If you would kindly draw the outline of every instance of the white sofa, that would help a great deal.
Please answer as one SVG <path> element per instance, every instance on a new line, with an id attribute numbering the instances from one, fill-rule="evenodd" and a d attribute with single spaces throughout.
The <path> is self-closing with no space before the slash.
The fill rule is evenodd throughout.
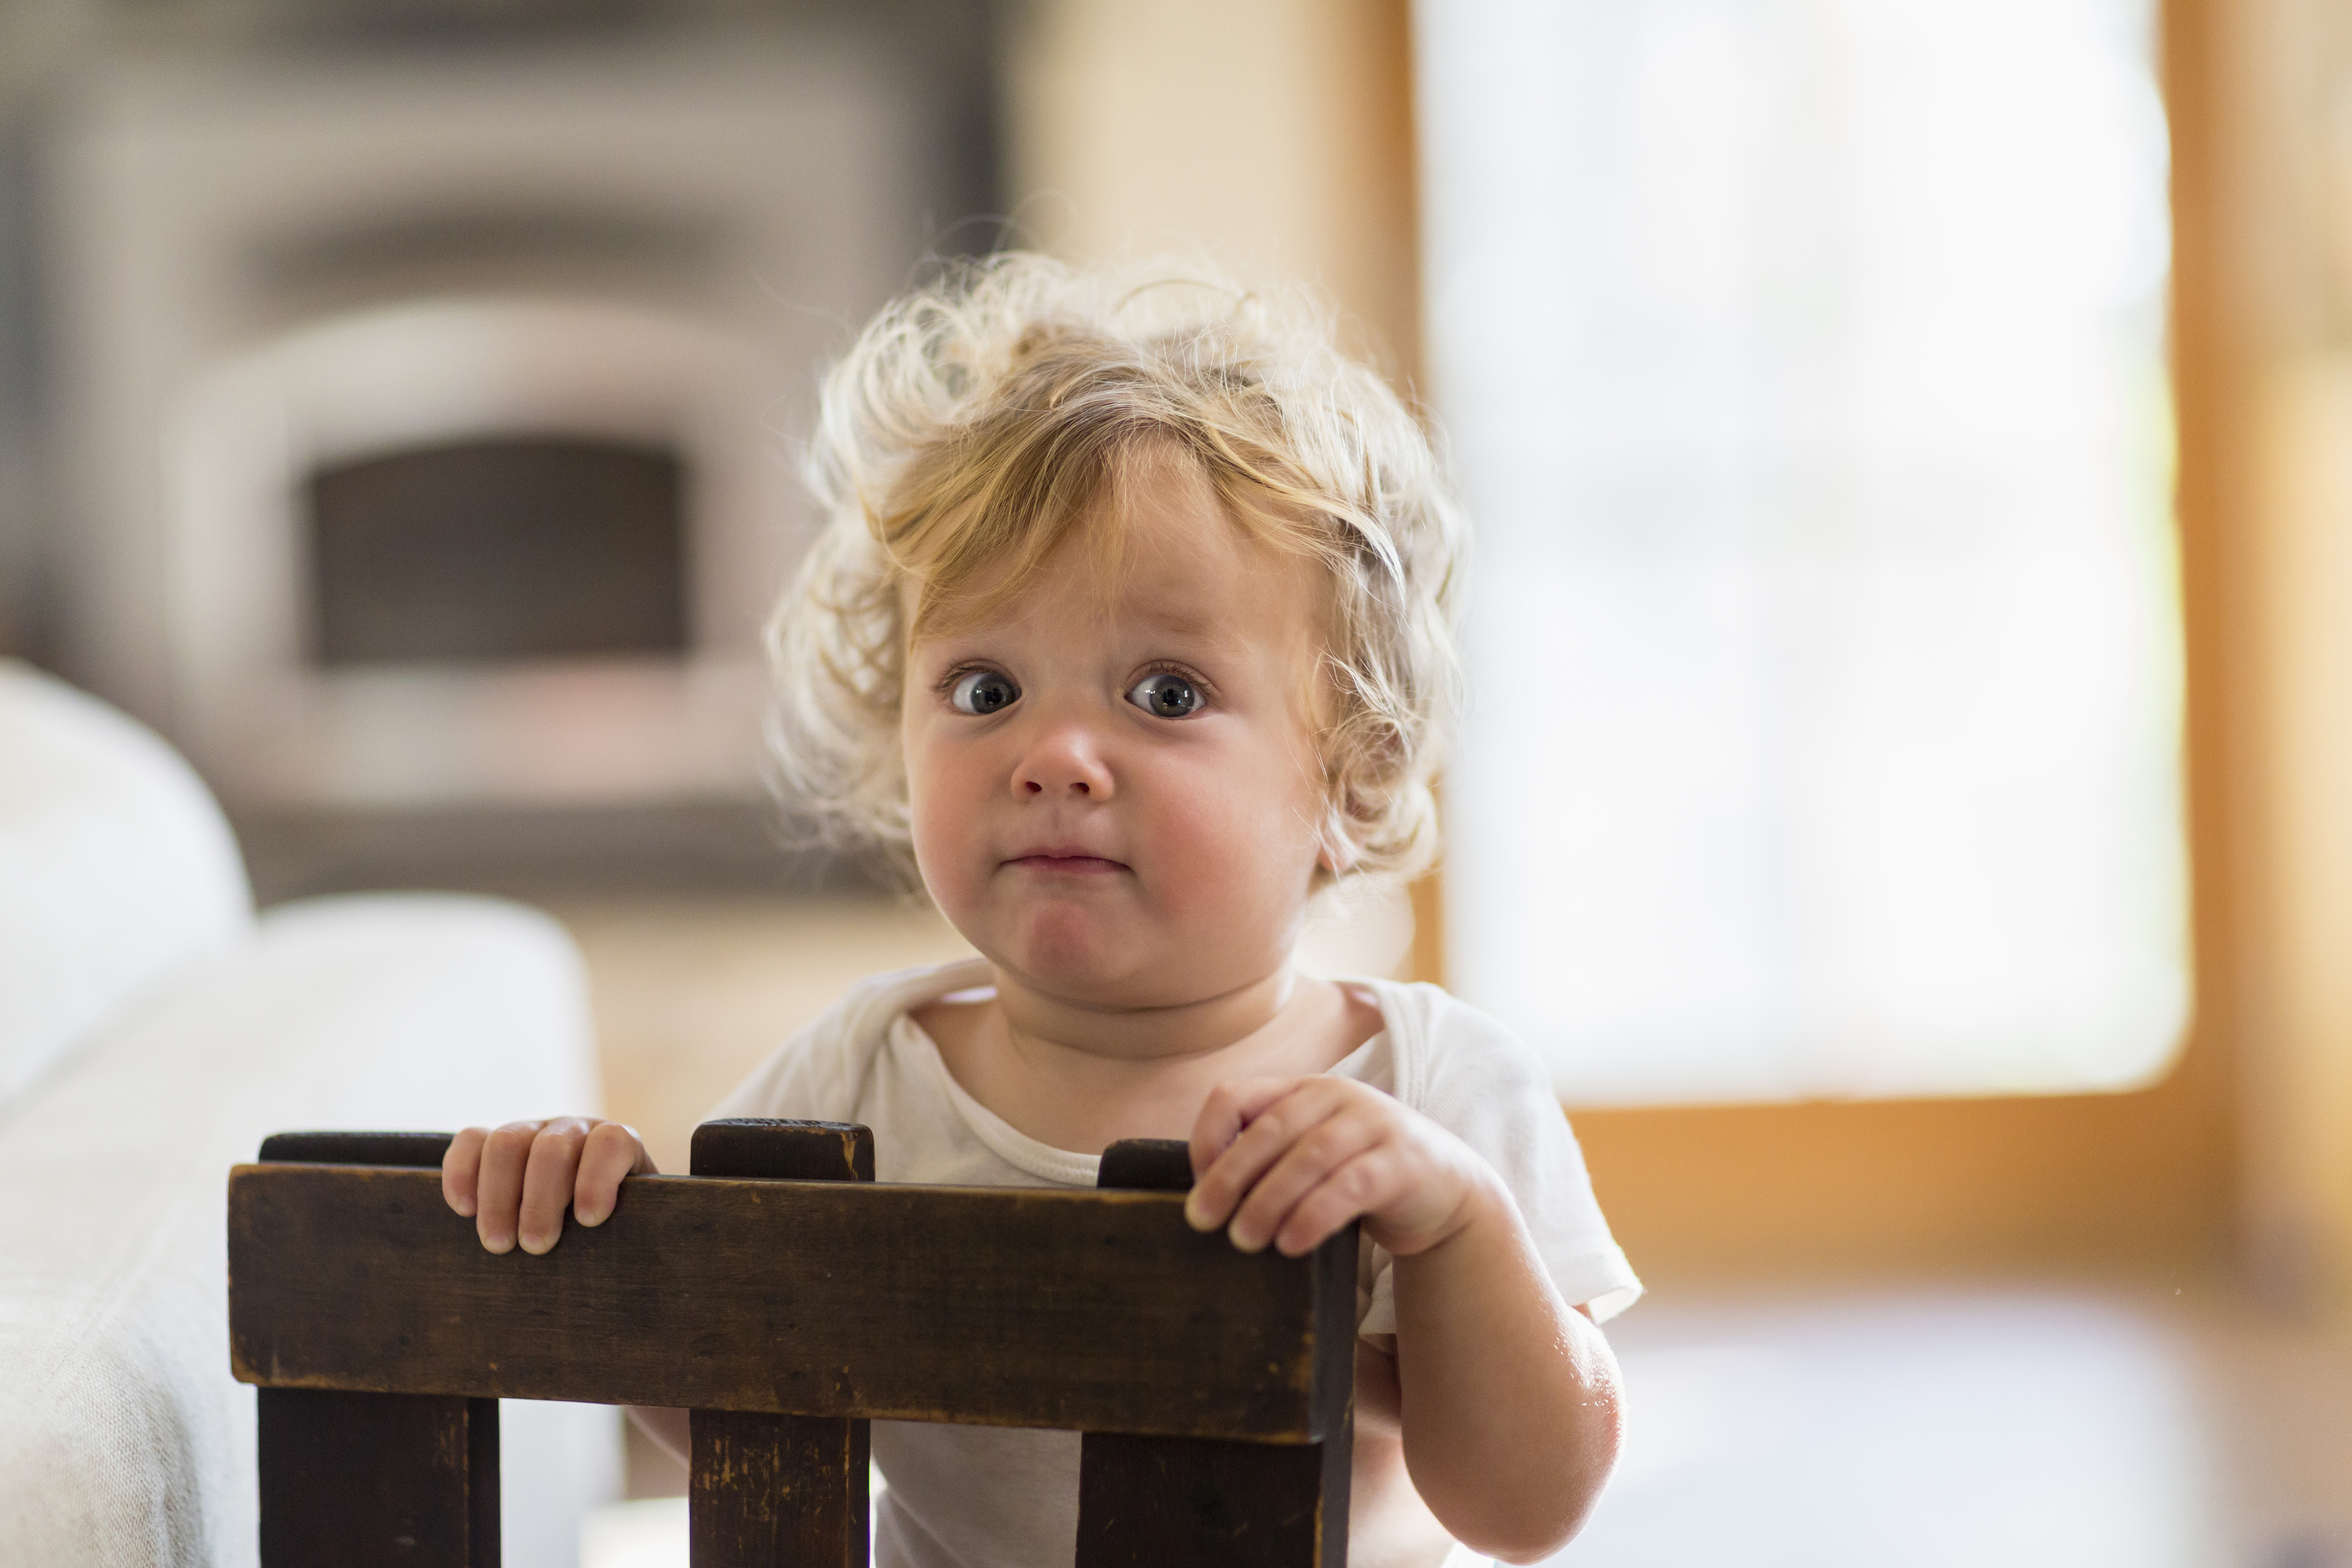
<path id="1" fill-rule="evenodd" d="M 231 832 L 198 779 L 163 742 L 122 716 L 23 664 L 0 660 L 0 1563 L 251 1565 L 257 1555 L 253 1391 L 231 1380 L 226 1342 L 225 1186 L 227 1171 L 274 1131 L 315 1128 L 443 1129 L 597 1102 L 592 1038 L 577 954 L 558 925 L 537 913 L 495 901 L 426 894 L 310 900 L 257 915 Z M 580 1516 L 618 1490 L 621 1438 L 614 1411 L 509 1403 L 502 1413 L 506 1563 L 512 1568 L 575 1563 Z"/>

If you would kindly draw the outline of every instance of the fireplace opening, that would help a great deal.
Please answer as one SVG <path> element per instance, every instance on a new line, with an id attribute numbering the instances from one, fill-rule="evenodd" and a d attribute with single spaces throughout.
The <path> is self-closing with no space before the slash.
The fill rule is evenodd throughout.
<path id="1" fill-rule="evenodd" d="M 602 654 L 687 653 L 686 468 L 674 448 L 601 438 L 512 434 L 439 444 L 322 466 L 306 479 L 313 661 L 327 667 L 425 663 L 488 663 Z"/>

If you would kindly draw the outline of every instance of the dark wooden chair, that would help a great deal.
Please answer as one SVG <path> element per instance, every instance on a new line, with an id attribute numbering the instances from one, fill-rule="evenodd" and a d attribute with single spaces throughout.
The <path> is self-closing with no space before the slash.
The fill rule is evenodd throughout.
<path id="1" fill-rule="evenodd" d="M 445 1134 L 281 1134 L 229 1177 L 230 1354 L 236 1376 L 258 1386 L 262 1561 L 266 1568 L 433 1564 L 480 1568 L 499 1563 L 498 1400 L 521 1397 L 691 1408 L 690 1512 L 694 1568 L 861 1568 L 867 1561 L 867 1422 L 875 1417 L 1081 1429 L 1078 1567 L 1343 1568 L 1350 1451 L 1356 1242 L 1353 1227 L 1306 1259 L 1241 1255 L 1221 1235 L 1194 1233 L 1180 1212 L 1190 1173 L 1180 1144 L 1115 1145 L 1095 1193 L 875 1185 L 868 1130 L 831 1124 L 722 1121 L 697 1130 L 690 1177 L 632 1177 L 615 1216 L 596 1229 L 571 1226 L 551 1255 L 488 1254 L 438 1192 Z"/>

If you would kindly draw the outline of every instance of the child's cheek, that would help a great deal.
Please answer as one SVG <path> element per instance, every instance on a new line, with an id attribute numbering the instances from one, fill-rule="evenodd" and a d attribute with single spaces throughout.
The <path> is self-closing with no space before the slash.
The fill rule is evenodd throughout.
<path id="1" fill-rule="evenodd" d="M 973 829 L 977 817 L 973 802 L 957 798 L 959 779 L 953 767 L 943 766 L 934 748 L 924 748 L 919 737 L 910 736 L 908 752 L 909 769 L 909 828 L 919 872 L 924 885 L 942 909 L 950 914 L 969 904 L 975 891 L 973 862 L 976 844 Z"/>
<path id="2" fill-rule="evenodd" d="M 1309 890 L 1317 850 L 1312 817 L 1299 803 L 1274 791 L 1237 791 L 1207 779 L 1193 788 L 1171 790 L 1162 810 L 1160 902 L 1176 917 L 1284 923 Z"/>
<path id="3" fill-rule="evenodd" d="M 918 812 L 913 824 L 912 842 L 919 879 L 937 904 L 952 919 L 955 910 L 969 901 L 969 874 L 939 836 L 925 831 L 925 819 Z"/>

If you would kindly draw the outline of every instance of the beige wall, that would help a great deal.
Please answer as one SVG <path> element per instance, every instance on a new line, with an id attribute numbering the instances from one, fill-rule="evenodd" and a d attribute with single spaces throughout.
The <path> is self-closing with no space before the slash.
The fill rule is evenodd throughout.
<path id="1" fill-rule="evenodd" d="M 1201 247 L 1233 267 L 1316 282 L 1373 336 L 1376 361 L 1409 376 L 1416 357 L 1417 311 L 1406 7 L 1402 0 L 1031 0 L 1006 61 L 1010 185 L 1021 240 L 1081 260 Z"/>

